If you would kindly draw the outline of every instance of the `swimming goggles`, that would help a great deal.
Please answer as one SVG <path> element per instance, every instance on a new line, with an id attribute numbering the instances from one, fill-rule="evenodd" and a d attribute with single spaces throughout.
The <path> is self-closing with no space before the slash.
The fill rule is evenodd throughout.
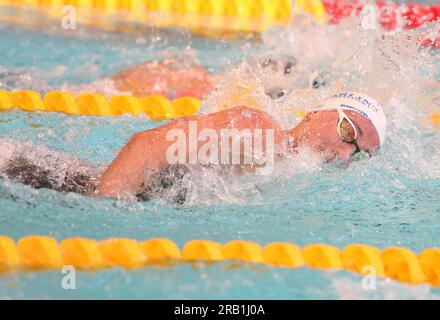
<path id="1" fill-rule="evenodd" d="M 337 132 L 342 141 L 343 141 L 350 144 L 354 144 L 356 147 L 356 149 L 352 155 L 352 156 L 357 155 L 357 154 L 362 152 L 357 142 L 358 132 L 356 127 L 352 120 L 351 120 L 341 108 L 337 108 L 338 114 L 339 114 L 339 118 L 337 126 Z"/>

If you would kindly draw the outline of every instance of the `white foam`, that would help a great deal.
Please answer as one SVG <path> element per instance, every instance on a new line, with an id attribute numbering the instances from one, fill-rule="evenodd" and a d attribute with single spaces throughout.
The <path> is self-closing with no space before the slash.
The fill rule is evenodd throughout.
<path id="1" fill-rule="evenodd" d="M 5 140 L 0 140 L 0 171 L 12 157 L 16 150 L 17 149 L 15 145 Z"/>
<path id="2" fill-rule="evenodd" d="M 107 97 L 110 97 L 114 95 L 130 95 L 130 92 L 121 91 L 116 88 L 114 81 L 110 78 L 101 78 L 91 83 L 87 84 L 73 86 L 69 86 L 66 84 L 59 88 L 63 91 L 67 91 L 73 93 L 74 95 L 78 95 L 82 93 L 98 93 L 103 95 Z"/>

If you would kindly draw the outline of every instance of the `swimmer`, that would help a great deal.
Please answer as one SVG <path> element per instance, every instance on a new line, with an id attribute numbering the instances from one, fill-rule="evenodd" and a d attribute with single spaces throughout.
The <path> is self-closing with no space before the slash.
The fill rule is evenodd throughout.
<path id="1" fill-rule="evenodd" d="M 171 99 L 187 96 L 201 98 L 206 94 L 213 90 L 220 76 L 207 71 L 202 67 L 193 65 L 186 61 L 170 59 L 165 60 L 149 62 L 135 66 L 117 73 L 111 77 L 115 87 L 118 91 L 128 92 L 135 96 L 140 97 L 155 95 L 161 95 Z"/>
<path id="2" fill-rule="evenodd" d="M 226 74 L 218 74 L 210 72 L 200 66 L 195 65 L 184 59 L 164 59 L 166 60 L 148 62 L 128 68 L 109 77 L 101 79 L 92 84 L 67 88 L 63 88 L 75 93 L 86 92 L 100 92 L 107 95 L 113 95 L 121 93 L 142 97 L 153 95 L 160 95 L 172 99 L 189 96 L 201 99 L 214 90 L 216 85 L 224 78 Z M 277 99 L 289 93 L 296 85 L 297 77 L 294 71 L 297 64 L 295 57 L 285 54 L 265 54 L 265 56 L 251 59 L 247 73 L 244 77 L 254 79 L 256 74 L 260 75 L 264 93 L 273 99 Z"/>
<path id="3" fill-rule="evenodd" d="M 274 133 L 275 152 L 279 158 L 296 153 L 300 147 L 305 146 L 323 155 L 323 160 L 329 162 L 337 159 L 346 161 L 359 153 L 372 154 L 381 147 L 385 139 L 387 121 L 382 108 L 375 100 L 363 94 L 345 92 L 324 101 L 306 115 L 304 119 L 294 128 L 284 131 L 280 125 L 265 112 L 245 107 L 237 107 L 227 110 L 209 114 L 192 116 L 178 119 L 156 128 L 134 134 L 107 168 L 93 177 L 87 177 L 87 173 L 94 170 L 82 170 L 83 175 L 77 175 L 75 168 L 70 168 L 59 185 L 58 191 L 67 192 L 79 187 L 72 188 L 72 183 L 79 185 L 88 181 L 95 181 L 81 190 L 83 194 L 130 200 L 148 200 L 161 195 L 161 190 L 177 185 L 190 165 L 168 165 L 166 153 L 174 142 L 167 140 L 167 134 L 174 129 L 180 129 L 188 138 L 190 123 L 194 120 L 197 124 L 197 132 L 207 129 L 217 132 L 223 129 L 251 130 L 260 129 L 264 130 L 272 129 Z M 30 172 L 30 177 L 37 171 L 36 167 L 29 167 L 29 161 L 22 152 L 15 156 L 11 156 L 7 161 L 3 159 L 2 173 L 4 177 L 32 185 L 32 179 L 19 179 L 25 172 Z M 238 167 L 244 171 L 253 171 L 257 167 L 253 165 L 248 165 L 240 163 Z M 181 203 L 185 201 L 185 189 L 178 196 L 176 202 Z M 244 156 L 244 150 L 240 148 L 240 159 Z M 42 173 L 45 177 L 51 175 L 47 170 Z M 75 167 L 85 167 L 81 161 Z M 200 142 L 196 148 L 202 147 Z M 45 187 L 51 183 L 45 183 Z M 188 158 L 188 153 L 184 155 Z"/>

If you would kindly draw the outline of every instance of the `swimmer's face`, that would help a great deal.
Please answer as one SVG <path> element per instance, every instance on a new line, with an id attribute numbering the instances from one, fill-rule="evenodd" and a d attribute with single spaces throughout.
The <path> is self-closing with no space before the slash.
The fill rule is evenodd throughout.
<path id="1" fill-rule="evenodd" d="M 306 141 L 308 146 L 313 150 L 322 153 L 326 161 L 338 160 L 348 161 L 356 150 L 356 145 L 342 141 L 336 130 L 339 116 L 337 111 L 320 111 L 318 112 L 310 112 L 299 125 Z M 344 111 L 353 122 L 358 130 L 358 135 L 357 142 L 361 151 L 371 153 L 379 148 L 380 144 L 377 132 L 370 120 L 355 112 L 351 111 Z"/>
<path id="2" fill-rule="evenodd" d="M 262 69 L 262 81 L 265 94 L 273 99 L 277 99 L 282 97 L 290 92 L 294 86 L 295 80 L 295 66 L 297 65 L 297 61 L 294 56 L 284 55 L 286 56 L 268 57 L 260 61 L 259 65 Z"/>

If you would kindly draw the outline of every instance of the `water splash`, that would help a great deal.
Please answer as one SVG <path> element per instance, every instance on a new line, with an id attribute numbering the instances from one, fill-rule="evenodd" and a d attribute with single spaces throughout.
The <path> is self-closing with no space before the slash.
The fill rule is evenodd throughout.
<path id="1" fill-rule="evenodd" d="M 237 65 L 226 59 L 229 69 L 222 73 L 223 79 L 215 91 L 204 100 L 204 113 L 239 105 L 253 105 L 270 113 L 285 128 L 295 126 L 300 120 L 296 115 L 296 110 L 310 110 L 317 102 L 345 89 L 364 92 L 376 98 L 383 106 L 388 118 L 388 140 L 376 159 L 355 167 L 366 175 L 370 172 L 387 172 L 392 174 L 394 180 L 436 178 L 440 177 L 440 169 L 436 164 L 440 156 L 437 151 L 439 146 L 438 132 L 427 120 L 430 113 L 439 111 L 438 53 L 419 45 L 418 40 L 422 34 L 428 34 L 439 27 L 439 23 L 429 23 L 418 29 L 402 31 L 366 30 L 361 27 L 358 18 L 347 19 L 338 25 L 326 26 L 316 25 L 306 17 L 297 20 L 288 28 L 269 30 L 263 34 L 261 43 L 249 42 L 241 46 L 245 56 L 243 63 Z M 288 159 L 278 166 L 278 173 L 270 180 L 248 176 L 234 178 L 214 170 L 195 170 L 184 180 L 191 192 L 186 204 L 199 205 L 210 205 L 216 203 L 233 203 L 245 205 L 250 203 L 267 201 L 267 195 L 276 192 L 270 188 L 282 179 L 289 180 L 298 172 L 318 172 L 322 170 L 341 171 L 340 167 L 322 166 L 318 157 L 307 151 L 302 151 L 295 157 Z M 293 76 L 289 78 L 290 92 L 279 99 L 272 99 L 265 94 L 265 84 L 270 77 L 278 77 L 277 73 L 267 72 L 259 63 L 267 57 L 279 57 L 292 54 L 298 61 L 293 70 Z M 2 73 L 9 89 L 25 86 L 43 91 L 49 86 L 37 80 L 43 74 L 3 69 Z M 79 93 L 84 91 L 99 92 L 107 95 L 120 94 L 109 79 L 105 77 L 89 85 L 76 87 L 72 86 L 62 87 Z M 185 51 L 185 60 L 194 64 L 200 57 L 190 45 Z M 90 132 L 91 127 L 83 127 L 66 131 L 73 137 Z M 49 131 L 41 136 L 40 145 L 55 135 Z M 320 79 L 323 85 L 318 88 L 312 88 L 314 79 Z M 56 75 L 65 72 L 62 67 L 53 69 Z M 385 179 L 381 189 L 387 189 L 389 181 Z M 352 175 L 352 170 L 342 170 L 346 175 Z M 164 51 L 164 57 L 169 57 L 173 53 Z M 75 139 L 68 138 L 69 143 L 75 144 Z M 286 79 L 282 77 L 275 80 L 282 82 Z M 87 72 L 97 72 L 86 68 Z"/>
<path id="2" fill-rule="evenodd" d="M 44 91 L 49 89 L 48 84 L 42 79 L 42 75 L 37 72 L 33 71 L 25 70 L 21 68 L 17 68 L 11 69 L 5 68 L 0 65 L 0 89 L 4 90 L 8 90 L 12 91 L 18 88 L 26 88 L 27 90 Z"/>
<path id="3" fill-rule="evenodd" d="M 439 159 L 439 146 L 438 131 L 429 124 L 429 115 L 440 110 L 438 91 L 440 84 L 438 80 L 439 66 L 438 62 L 439 54 L 430 48 L 423 47 L 419 39 L 430 33 L 432 38 L 440 26 L 440 22 L 427 24 L 417 29 L 390 32 L 380 29 L 367 30 L 361 27 L 359 18 L 353 17 L 338 25 L 324 26 L 314 24 L 306 18 L 295 22 L 288 28 L 270 30 L 263 34 L 263 44 L 258 48 L 259 54 L 292 54 L 298 59 L 298 66 L 294 69 L 296 78 L 294 87 L 288 95 L 276 100 L 264 96 L 263 79 L 265 75 L 259 70 L 252 68 L 253 56 L 248 56 L 246 61 L 229 72 L 215 92 L 206 99 L 206 112 L 247 103 L 268 112 L 285 127 L 295 126 L 299 119 L 290 115 L 288 109 L 311 110 L 318 102 L 343 90 L 351 90 L 366 93 L 376 98 L 384 108 L 388 119 L 388 137 L 385 145 L 378 155 L 378 160 L 365 165 L 367 170 L 374 170 L 392 172 L 396 175 L 401 175 L 406 179 L 434 179 L 439 177 L 439 169 L 436 164 Z M 324 78 L 325 84 L 316 89 L 311 87 L 312 79 Z M 239 100 L 231 98 L 231 92 L 236 92 L 238 88 L 246 93 Z M 251 76 L 254 91 L 245 90 Z M 390 187 L 384 184 L 381 189 Z"/>

